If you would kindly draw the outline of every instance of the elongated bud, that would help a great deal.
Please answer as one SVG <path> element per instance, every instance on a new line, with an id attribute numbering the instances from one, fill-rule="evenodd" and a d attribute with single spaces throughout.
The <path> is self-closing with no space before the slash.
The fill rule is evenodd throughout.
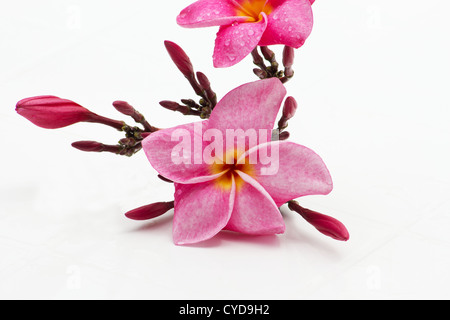
<path id="1" fill-rule="evenodd" d="M 291 96 L 286 99 L 283 109 L 283 117 L 287 119 L 285 120 L 289 120 L 291 119 L 295 116 L 298 106 L 298 104 L 294 97 L 293 99 Z"/>
<path id="2" fill-rule="evenodd" d="M 116 101 L 112 103 L 116 110 L 125 115 L 132 117 L 134 121 L 143 125 L 146 131 L 150 132 L 154 132 L 158 130 L 158 129 L 150 125 L 146 120 L 144 116 L 140 113 L 132 106 L 127 102 L 123 101 Z"/>
<path id="3" fill-rule="evenodd" d="M 288 127 L 288 121 L 294 117 L 298 107 L 298 105 L 294 97 L 288 97 L 285 102 L 281 119 L 279 120 L 278 127 L 281 131 Z"/>
<path id="4" fill-rule="evenodd" d="M 75 142 L 71 145 L 75 148 L 81 151 L 90 152 L 100 152 L 103 150 L 104 146 L 103 144 L 98 142 L 92 141 L 77 141 L 79 142 Z"/>
<path id="5" fill-rule="evenodd" d="M 106 145 L 98 142 L 92 141 L 79 141 L 77 142 L 72 143 L 72 147 L 73 147 L 81 151 L 88 152 L 105 152 L 125 155 L 124 152 L 129 151 L 122 146 L 118 145 Z"/>
<path id="6" fill-rule="evenodd" d="M 264 65 L 264 61 L 260 54 L 259 53 L 257 48 L 256 48 L 251 52 L 251 56 L 252 54 L 254 64 L 260 66 Z"/>
<path id="7" fill-rule="evenodd" d="M 193 66 L 190 59 L 183 49 L 175 43 L 170 41 L 165 41 L 164 43 L 167 50 L 171 58 L 177 67 L 185 77 L 190 78 L 195 77 L 194 70 Z"/>
<path id="8" fill-rule="evenodd" d="M 163 107 L 169 110 L 173 111 L 177 111 L 182 113 L 186 115 L 189 114 L 189 107 L 182 105 L 179 104 L 179 103 L 171 101 L 161 101 L 160 104 Z"/>
<path id="9" fill-rule="evenodd" d="M 211 84 L 208 78 L 205 74 L 201 72 L 197 72 L 196 74 L 199 82 L 203 89 L 206 90 L 211 89 Z"/>
<path id="10" fill-rule="evenodd" d="M 261 49 L 261 51 L 264 57 L 267 61 L 274 62 L 275 60 L 275 53 L 266 46 L 262 46 Z"/>
<path id="11" fill-rule="evenodd" d="M 128 116 L 132 116 L 136 114 L 136 110 L 128 103 L 124 101 L 117 101 L 113 102 L 113 106 L 114 106 L 116 110 L 123 114 Z"/>
<path id="12" fill-rule="evenodd" d="M 201 87 L 205 90 L 206 96 L 214 107 L 217 103 L 217 97 L 216 93 L 212 90 L 210 81 L 206 75 L 201 72 L 197 72 L 196 75 Z"/>
<path id="13" fill-rule="evenodd" d="M 317 230 L 323 234 L 332 238 L 339 241 L 348 241 L 350 237 L 349 233 L 345 226 L 339 221 L 334 218 L 306 209 L 302 207 L 295 201 L 289 201 L 289 209 L 298 213 L 309 223 L 314 226 Z"/>
<path id="14" fill-rule="evenodd" d="M 152 204 L 135 209 L 128 212 L 124 215 L 129 219 L 141 221 L 153 219 L 162 215 L 174 208 L 174 201 L 170 202 L 161 202 Z"/>
<path id="15" fill-rule="evenodd" d="M 261 69 L 257 68 L 253 69 L 254 74 L 259 78 L 262 79 L 266 79 L 268 76 L 267 72 Z"/>
<path id="16" fill-rule="evenodd" d="M 56 129 L 65 127 L 79 122 L 90 121 L 95 115 L 87 109 L 72 101 L 52 96 L 39 96 L 25 99 L 22 100 L 17 103 L 16 110 L 19 114 L 38 126 L 47 129 Z"/>
<path id="17" fill-rule="evenodd" d="M 283 66 L 286 68 L 290 68 L 293 66 L 295 57 L 295 52 L 294 48 L 287 46 L 285 46 L 283 52 Z"/>

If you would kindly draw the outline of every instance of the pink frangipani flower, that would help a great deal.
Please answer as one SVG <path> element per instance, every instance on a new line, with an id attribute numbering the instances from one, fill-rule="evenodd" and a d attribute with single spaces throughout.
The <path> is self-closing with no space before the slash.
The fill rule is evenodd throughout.
<path id="1" fill-rule="evenodd" d="M 301 48 L 311 33 L 313 25 L 313 15 L 311 6 L 314 0 L 199 0 L 183 10 L 177 18 L 177 24 L 187 28 L 195 28 L 215 26 L 220 26 L 215 45 L 215 49 L 213 58 L 215 67 L 227 67 L 232 66 L 244 59 L 256 46 L 264 46 L 280 44 L 295 48 Z"/>
<path id="2" fill-rule="evenodd" d="M 231 91 L 219 102 L 213 111 L 209 120 L 183 125 L 173 128 L 161 130 L 152 134 L 144 140 L 143 147 L 150 162 L 160 175 L 175 182 L 175 194 L 173 232 L 174 241 L 176 245 L 192 244 L 212 238 L 223 229 L 253 235 L 284 234 L 285 224 L 278 208 L 290 200 L 307 195 L 324 195 L 330 193 L 333 187 L 329 172 L 322 160 L 318 155 L 306 147 L 287 141 L 271 141 L 271 133 L 281 105 L 287 91 L 278 79 L 272 78 L 243 85 Z M 227 140 L 230 132 L 239 132 L 225 148 L 218 142 Z M 258 142 L 251 142 L 251 132 L 259 132 Z M 269 152 L 272 156 L 270 165 L 263 159 Z M 215 161 L 207 161 L 209 154 Z M 181 161 L 175 161 L 181 152 Z M 187 146 L 183 151 L 179 145 Z M 239 139 L 245 137 L 245 144 Z"/>

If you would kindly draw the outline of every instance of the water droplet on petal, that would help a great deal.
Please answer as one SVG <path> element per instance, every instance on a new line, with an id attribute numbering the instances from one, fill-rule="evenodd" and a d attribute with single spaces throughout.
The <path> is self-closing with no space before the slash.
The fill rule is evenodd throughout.
<path id="1" fill-rule="evenodd" d="M 249 36 L 252 36 L 256 33 L 252 30 L 249 30 L 248 33 Z"/>

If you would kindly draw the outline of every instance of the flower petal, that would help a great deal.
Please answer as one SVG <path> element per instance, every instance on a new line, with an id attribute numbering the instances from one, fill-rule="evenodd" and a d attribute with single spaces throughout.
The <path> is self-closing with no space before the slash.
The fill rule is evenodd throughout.
<path id="1" fill-rule="evenodd" d="M 278 208 L 289 201 L 303 196 L 312 195 L 324 195 L 328 194 L 332 191 L 333 187 L 332 179 L 328 170 L 322 159 L 313 151 L 303 146 L 287 141 L 275 141 L 260 145 L 248 151 L 244 156 L 252 157 L 252 154 L 258 153 L 258 163 L 253 165 L 255 179 L 270 195 L 274 200 Z"/>
<path id="2" fill-rule="evenodd" d="M 268 17 L 268 26 L 260 41 L 259 45 L 264 46 L 280 44 L 286 45 L 295 48 L 301 47 L 312 32 L 313 24 L 313 15 L 310 0 L 272 0 L 268 2 L 275 8 Z"/>
<path id="3" fill-rule="evenodd" d="M 235 22 L 245 22 L 250 20 L 250 18 L 246 16 L 238 16 L 238 12 L 235 5 L 231 1 L 215 0 L 199 0 L 186 8 L 181 12 L 177 18 L 177 23 L 181 26 L 188 28 L 194 28 L 214 26 L 229 25 Z"/>
<path id="4" fill-rule="evenodd" d="M 208 167 L 203 160 L 203 154 L 206 144 L 203 140 L 203 134 L 208 127 L 208 121 L 203 121 L 179 126 L 173 128 L 161 130 L 153 133 L 143 141 L 143 148 L 150 163 L 160 175 L 177 183 L 186 183 L 184 184 L 198 183 L 215 179 L 222 174 L 212 175 Z"/>
<path id="5" fill-rule="evenodd" d="M 191 244 L 207 240 L 213 237 L 227 225 L 234 207 L 235 195 L 236 186 L 233 179 L 232 187 L 227 191 L 218 187 L 214 181 L 204 182 L 206 183 L 188 185 L 178 184 L 175 185 L 175 206 L 173 228 L 173 236 L 175 244 L 180 245 Z"/>
<path id="6" fill-rule="evenodd" d="M 236 171 L 245 182 L 236 193 L 236 197 L 233 212 L 226 228 L 228 230 L 234 231 L 246 234 L 257 235 L 263 235 L 280 234 L 285 232 L 285 226 L 284 221 L 278 208 L 268 193 L 253 178 L 240 171 Z"/>
<path id="7" fill-rule="evenodd" d="M 265 13 L 260 14 L 262 18 L 260 21 L 252 23 L 236 23 L 226 26 L 222 26 L 217 34 L 214 53 L 213 57 L 214 67 L 219 68 L 229 67 L 234 65 L 241 61 L 253 51 L 260 41 L 263 34 L 267 26 L 267 17 Z"/>
<path id="8" fill-rule="evenodd" d="M 213 111 L 209 120 L 209 127 L 218 129 L 225 133 L 228 130 L 234 130 L 241 129 L 245 131 L 251 129 L 255 130 L 264 129 L 271 133 L 282 102 L 287 92 L 280 80 L 276 78 L 267 79 L 245 84 L 229 92 L 216 106 Z"/>

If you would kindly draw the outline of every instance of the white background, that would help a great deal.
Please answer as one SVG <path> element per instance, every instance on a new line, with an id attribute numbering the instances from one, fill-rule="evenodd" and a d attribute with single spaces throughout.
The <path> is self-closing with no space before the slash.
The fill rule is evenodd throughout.
<path id="1" fill-rule="evenodd" d="M 25 97 L 50 94 L 73 100 L 102 115 L 126 120 L 110 106 L 115 99 L 127 100 L 141 111 L 154 126 L 167 127 L 195 120 L 159 108 L 158 101 L 195 97 L 189 85 L 168 58 L 162 42 L 167 39 L 177 42 L 189 53 L 196 69 L 208 74 L 219 98 L 238 85 L 255 80 L 251 58 L 230 69 L 214 69 L 211 60 L 216 28 L 191 30 L 178 27 L 175 22 L 176 15 L 192 1 L 41 0 L 2 1 L 0 13 L 0 129 L 1 148 L 0 213 L 0 299 L 403 299 L 450 299 L 450 200 L 449 57 L 450 3 L 446 0 L 317 0 L 314 5 L 315 27 L 312 36 L 298 53 L 295 66 L 296 76 L 287 86 L 289 93 L 300 102 L 299 113 L 291 123 L 292 140 L 312 148 L 323 157 L 333 176 L 336 188 L 331 195 L 300 199 L 304 206 L 335 217 L 344 222 L 350 231 L 351 239 L 347 244 L 323 236 L 296 215 L 283 208 L 287 227 L 287 234 L 270 237 L 250 237 L 226 233 L 197 246 L 176 247 L 171 236 L 172 213 L 151 222 L 131 222 L 122 215 L 127 211 L 152 202 L 173 200 L 173 186 L 159 181 L 142 152 L 130 159 L 108 154 L 88 154 L 72 149 L 70 143 L 79 140 L 98 140 L 113 145 L 122 135 L 106 127 L 83 123 L 57 131 L 40 130 L 14 112 L 16 102 Z M 273 47 L 279 54 L 282 47 Z"/>

